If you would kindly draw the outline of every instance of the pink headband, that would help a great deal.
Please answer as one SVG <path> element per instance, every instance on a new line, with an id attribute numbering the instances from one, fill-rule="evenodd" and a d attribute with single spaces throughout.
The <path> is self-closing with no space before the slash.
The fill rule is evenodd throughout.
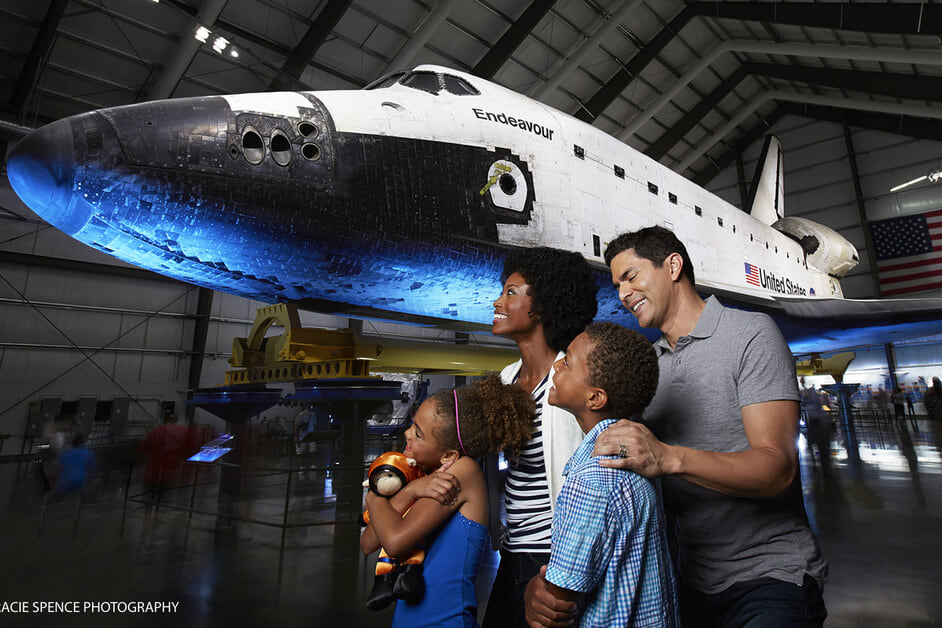
<path id="1" fill-rule="evenodd" d="M 459 443 L 461 447 L 462 452 L 467 456 L 468 454 L 463 445 L 461 437 L 458 413 L 458 409 L 457 390 L 453 389 L 455 403 L 456 423 L 456 430 Z"/>

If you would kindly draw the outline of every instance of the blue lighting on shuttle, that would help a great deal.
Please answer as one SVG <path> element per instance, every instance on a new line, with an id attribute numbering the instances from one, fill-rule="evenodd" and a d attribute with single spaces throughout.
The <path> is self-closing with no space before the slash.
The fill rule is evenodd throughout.
<path id="1" fill-rule="evenodd" d="M 41 131 L 18 145 L 8 164 L 11 181 L 22 197 L 50 222 L 86 244 L 129 263 L 190 283 L 265 301 L 316 299 L 411 315 L 489 325 L 493 315 L 493 301 L 500 291 L 499 280 L 504 251 L 496 246 L 447 238 L 434 243 L 429 236 L 396 229 L 395 218 L 377 223 L 381 231 L 357 230 L 358 217 L 350 215 L 343 231 L 333 227 L 326 237 L 317 237 L 316 231 L 303 234 L 297 214 L 278 212 L 278 207 L 228 203 L 217 193 L 202 196 L 166 171 L 144 170 L 129 173 L 127 167 L 102 168 L 89 159 L 81 164 L 71 162 L 73 149 L 70 142 L 60 141 L 56 159 L 50 159 L 49 134 Z M 635 327 L 633 317 L 625 317 L 605 273 L 599 272 L 601 315 L 617 316 Z M 253 186 L 253 182 L 230 181 L 230 186 Z M 304 208 L 308 215 L 316 209 Z"/>
<path id="2" fill-rule="evenodd" d="M 535 196 L 529 160 L 506 149 L 387 136 L 337 132 L 327 108 L 313 95 L 305 92 L 296 117 L 232 111 L 224 97 L 178 99 L 120 107 L 75 116 L 44 126 L 17 143 L 7 160 L 8 177 L 18 196 L 42 218 L 83 243 L 127 262 L 185 282 L 267 302 L 296 301 L 309 308 L 426 323 L 444 320 L 490 326 L 506 247 L 498 244 L 498 226 L 529 223 Z M 796 353 L 886 342 L 887 327 L 853 330 L 853 321 L 797 320 L 773 314 Z M 495 205 L 490 196 L 479 193 L 496 162 L 514 168 L 513 209 Z M 637 321 L 619 304 L 606 269 L 599 267 L 599 317 L 638 330 Z M 304 149 L 315 146 L 317 159 L 303 158 Z M 652 341 L 661 334 L 656 330 L 639 330 Z M 937 331 L 937 323 L 924 323 L 927 336 Z M 254 133 L 250 147 L 242 145 L 249 129 Z M 277 137 L 276 156 L 270 151 L 272 137 Z"/>
<path id="3" fill-rule="evenodd" d="M 453 210 L 447 203 L 462 202 L 461 189 L 445 180 L 439 190 L 407 168 L 399 174 L 388 167 L 386 181 L 374 180 L 364 186 L 364 163 L 343 162 L 347 179 L 335 178 L 340 165 L 326 142 L 319 162 L 294 163 L 271 170 L 232 158 L 228 124 L 201 120 L 208 115 L 228 119 L 232 114 L 219 98 L 214 112 L 204 99 L 188 105 L 174 100 L 162 106 L 180 111 L 177 118 L 141 105 L 81 115 L 49 125 L 25 138 L 12 153 L 7 164 L 11 182 L 24 201 L 55 226 L 88 245 L 130 263 L 190 283 L 269 302 L 312 299 L 419 316 L 490 324 L 503 252 L 493 243 L 452 235 L 461 231 L 460 217 L 473 227 L 483 219 Z M 160 119 L 167 128 L 156 135 L 152 124 L 140 125 L 142 119 Z M 347 139 L 370 148 L 378 143 L 370 138 Z M 482 158 L 459 148 L 455 158 Z M 329 126 L 322 118 L 317 121 L 327 136 Z M 202 151 L 194 150 L 194 137 L 199 137 Z M 296 123 L 281 130 L 287 137 Z M 199 118 L 187 128 L 187 116 Z M 402 152 L 403 146 L 392 146 L 392 152 Z M 388 199 L 399 190 L 404 197 Z M 266 126 L 254 119 L 254 129 Z M 350 153 L 363 159 L 356 147 Z"/>

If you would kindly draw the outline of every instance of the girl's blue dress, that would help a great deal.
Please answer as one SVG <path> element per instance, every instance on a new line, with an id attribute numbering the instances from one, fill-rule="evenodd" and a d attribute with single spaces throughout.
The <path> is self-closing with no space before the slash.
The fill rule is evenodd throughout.
<path id="1" fill-rule="evenodd" d="M 425 595 L 418 604 L 409 604 L 403 601 L 397 601 L 392 623 L 393 628 L 443 627 L 477 627 L 477 607 L 475 580 L 485 550 L 490 542 L 487 527 L 464 517 L 460 512 L 456 512 L 440 527 L 426 539 L 426 558 L 424 562 L 423 573 L 426 585 Z"/>

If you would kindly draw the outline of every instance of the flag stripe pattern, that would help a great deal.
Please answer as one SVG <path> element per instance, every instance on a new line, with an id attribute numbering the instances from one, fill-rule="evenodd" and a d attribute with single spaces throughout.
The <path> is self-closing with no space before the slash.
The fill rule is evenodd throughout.
<path id="1" fill-rule="evenodd" d="M 942 288 L 942 209 L 930 212 L 870 222 L 882 296 L 896 296 Z"/>
<path id="2" fill-rule="evenodd" d="M 745 274 L 747 283 L 758 287 L 760 286 L 759 273 L 758 267 L 747 262 L 745 264 Z"/>

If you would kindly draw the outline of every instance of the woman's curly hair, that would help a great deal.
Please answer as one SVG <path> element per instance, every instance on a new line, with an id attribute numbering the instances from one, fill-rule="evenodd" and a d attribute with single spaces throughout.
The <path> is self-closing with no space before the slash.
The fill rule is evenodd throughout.
<path id="1" fill-rule="evenodd" d="M 586 384 L 605 390 L 608 398 L 608 410 L 611 418 L 628 418 L 641 412 L 650 402 L 656 392 L 659 374 L 657 354 L 651 343 L 642 334 L 610 322 L 588 324 L 585 331 L 593 345 L 586 359 L 588 373 Z"/>
<path id="2" fill-rule="evenodd" d="M 468 386 L 455 389 L 445 389 L 430 396 L 436 407 L 436 416 L 440 419 L 438 423 L 438 437 L 440 445 L 445 449 L 455 449 L 471 457 L 476 458 L 488 452 L 508 451 L 514 456 L 531 437 L 536 409 L 533 398 L 517 385 L 504 385 L 498 375 L 493 374 Z M 457 393 L 458 424 L 456 429 L 456 410 L 455 393 Z M 460 444 L 456 430 L 460 429 L 461 439 Z"/>
<path id="3" fill-rule="evenodd" d="M 585 259 L 580 254 L 547 247 L 537 247 L 512 251 L 505 260 L 501 281 L 505 282 L 512 273 L 518 272 L 523 276 L 529 287 L 528 293 L 532 298 L 533 312 L 542 323 L 547 344 L 555 351 L 564 351 L 569 344 L 594 318 L 597 312 L 596 295 L 599 287 L 595 276 Z"/>

